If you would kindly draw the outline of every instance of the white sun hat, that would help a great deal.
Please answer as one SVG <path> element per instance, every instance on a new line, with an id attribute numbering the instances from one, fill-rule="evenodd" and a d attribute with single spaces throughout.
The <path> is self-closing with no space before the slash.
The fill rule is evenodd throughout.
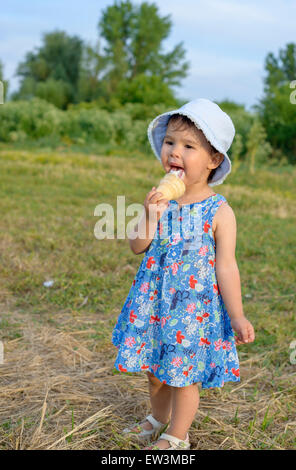
<path id="1" fill-rule="evenodd" d="M 227 176 L 231 171 L 231 162 L 226 152 L 227 152 L 231 145 L 235 134 L 235 129 L 231 118 L 215 103 L 207 99 L 201 98 L 186 103 L 178 109 L 161 114 L 151 121 L 148 127 L 148 138 L 154 153 L 161 163 L 161 150 L 166 131 L 167 125 L 170 117 L 174 114 L 180 114 L 186 116 L 195 124 L 197 128 L 201 130 L 208 141 L 214 146 L 216 150 L 224 155 L 224 159 L 216 169 L 215 173 L 209 182 L 209 186 L 221 185 Z"/>

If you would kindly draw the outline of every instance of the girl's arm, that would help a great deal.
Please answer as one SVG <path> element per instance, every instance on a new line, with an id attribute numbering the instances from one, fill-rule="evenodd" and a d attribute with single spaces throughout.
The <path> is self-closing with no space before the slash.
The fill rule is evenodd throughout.
<path id="1" fill-rule="evenodd" d="M 222 204 L 215 216 L 216 220 L 215 238 L 216 240 L 216 274 L 219 288 L 227 311 L 231 320 L 232 327 L 238 335 L 237 344 L 254 341 L 254 330 L 252 325 L 246 318 L 243 311 L 240 276 L 235 256 L 236 240 L 236 235 L 237 229 L 235 215 L 231 207 L 227 204 Z"/>
<path id="2" fill-rule="evenodd" d="M 141 217 L 139 221 L 135 226 L 132 232 L 128 234 L 130 249 L 136 254 L 140 254 L 148 249 L 153 239 L 155 232 L 157 228 L 157 218 L 154 222 L 150 222 L 145 210 L 144 210 Z"/>
<path id="3" fill-rule="evenodd" d="M 157 228 L 158 222 L 161 216 L 167 207 L 168 205 L 168 201 L 162 198 L 162 193 L 156 191 L 154 186 L 146 196 L 144 203 L 144 210 L 139 221 L 134 228 L 130 235 L 128 233 L 129 242 L 131 250 L 136 254 L 141 254 L 148 249 L 154 237 L 155 232 Z"/>

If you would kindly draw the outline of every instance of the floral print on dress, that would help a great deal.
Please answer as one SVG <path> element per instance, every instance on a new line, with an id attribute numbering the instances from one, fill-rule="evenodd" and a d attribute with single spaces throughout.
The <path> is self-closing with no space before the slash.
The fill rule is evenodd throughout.
<path id="1" fill-rule="evenodd" d="M 131 372 L 150 371 L 163 383 L 176 387 L 184 387 L 200 381 L 202 388 L 222 387 L 226 381 L 240 382 L 239 365 L 234 336 L 229 317 L 220 292 L 216 276 L 216 248 L 212 230 L 213 217 L 221 204 L 227 202 L 224 196 L 217 193 L 202 201 L 184 205 L 180 209 L 176 200 L 170 200 L 169 205 L 158 222 L 156 232 L 148 250 L 143 258 L 112 333 L 112 343 L 119 349 L 114 366 L 121 372 Z"/>

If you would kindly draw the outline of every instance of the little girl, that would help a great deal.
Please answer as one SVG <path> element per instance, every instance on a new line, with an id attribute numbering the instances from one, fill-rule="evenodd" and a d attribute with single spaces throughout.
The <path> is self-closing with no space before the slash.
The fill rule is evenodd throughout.
<path id="1" fill-rule="evenodd" d="M 148 377 L 151 406 L 151 414 L 141 422 L 125 429 L 124 434 L 143 440 L 159 437 L 155 443 L 144 449 L 190 449 L 188 432 L 196 413 L 199 403 L 198 382 L 204 388 L 223 387 L 225 382 L 239 382 L 240 376 L 236 345 L 254 342 L 254 328 L 243 314 L 239 272 L 235 257 L 236 233 L 236 221 L 234 213 L 223 195 L 212 192 L 211 187 L 222 183 L 231 171 L 231 164 L 227 152 L 234 138 L 235 130 L 230 117 L 216 104 L 206 99 L 198 99 L 184 105 L 180 109 L 157 116 L 148 126 L 148 137 L 153 150 L 166 172 L 175 167 L 183 168 L 182 177 L 186 187 L 184 195 L 177 200 L 166 201 L 154 187 L 146 196 L 142 218 L 134 229 L 134 234 L 129 236 L 130 247 L 135 254 L 145 253 L 128 295 L 113 331 L 112 342 L 119 349 L 115 365 L 120 372 L 134 372 L 145 371 Z M 193 239 L 186 236 L 188 229 L 195 235 Z M 176 219 L 182 230 L 176 230 Z M 193 226 L 193 220 L 198 221 L 198 225 Z"/>

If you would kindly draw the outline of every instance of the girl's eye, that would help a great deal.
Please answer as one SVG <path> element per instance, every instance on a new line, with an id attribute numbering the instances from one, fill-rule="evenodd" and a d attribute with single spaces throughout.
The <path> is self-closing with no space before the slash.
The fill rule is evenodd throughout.
<path id="1" fill-rule="evenodd" d="M 186 147 L 189 148 L 193 148 L 191 145 L 187 144 Z"/>
<path id="2" fill-rule="evenodd" d="M 170 141 L 165 141 L 166 144 L 171 145 L 173 143 Z"/>

